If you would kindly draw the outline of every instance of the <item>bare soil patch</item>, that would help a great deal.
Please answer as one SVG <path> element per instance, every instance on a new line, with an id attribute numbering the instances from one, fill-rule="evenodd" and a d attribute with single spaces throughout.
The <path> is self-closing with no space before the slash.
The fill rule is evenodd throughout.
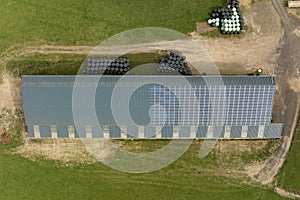
<path id="1" fill-rule="evenodd" d="M 270 155 L 275 152 L 279 145 L 280 145 L 280 141 L 276 140 L 219 140 L 215 148 L 216 154 L 220 161 L 224 163 L 234 164 L 240 167 L 244 174 L 248 174 L 256 170 L 255 169 L 262 166 L 265 161 L 268 157 Z M 229 162 L 230 156 L 234 156 L 234 159 Z"/>
<path id="2" fill-rule="evenodd" d="M 80 139 L 37 139 L 35 140 L 30 140 L 15 149 L 15 152 L 29 159 L 34 160 L 42 158 L 50 160 L 58 161 L 65 165 L 70 165 L 86 163 L 92 163 L 96 162 L 96 161 L 85 148 Z"/>
<path id="3" fill-rule="evenodd" d="M 289 84 L 291 88 L 292 89 L 297 92 L 300 93 L 300 78 L 292 78 L 288 80 Z"/>
<path id="4" fill-rule="evenodd" d="M 197 22 L 196 25 L 196 29 L 197 33 L 202 33 L 215 30 L 219 29 L 216 27 L 211 27 L 207 22 Z"/>
<path id="5" fill-rule="evenodd" d="M 0 109 L 1 107 L 8 108 L 20 108 L 22 107 L 21 88 L 21 79 L 16 77 L 13 77 L 9 75 L 5 75 L 2 80 L 2 84 L 0 84 L 0 94 L 1 98 L 0 105 Z"/>

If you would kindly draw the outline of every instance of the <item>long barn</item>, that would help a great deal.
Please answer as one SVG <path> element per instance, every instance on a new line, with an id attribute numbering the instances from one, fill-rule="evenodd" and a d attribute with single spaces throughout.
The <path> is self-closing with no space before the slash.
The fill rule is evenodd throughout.
<path id="1" fill-rule="evenodd" d="M 192 76 L 188 77 L 172 76 L 99 76 L 82 75 L 78 76 L 22 76 L 22 94 L 26 124 L 29 138 L 239 138 L 243 139 L 254 138 L 281 138 L 282 124 L 271 124 L 275 87 L 275 78 L 270 76 L 225 76 L 221 77 L 209 76 Z"/>

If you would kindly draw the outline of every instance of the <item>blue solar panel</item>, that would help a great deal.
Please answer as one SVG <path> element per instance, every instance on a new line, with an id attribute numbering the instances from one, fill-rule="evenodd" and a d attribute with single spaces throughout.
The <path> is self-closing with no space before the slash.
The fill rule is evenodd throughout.
<path id="1" fill-rule="evenodd" d="M 246 125 L 250 126 L 265 125 L 271 124 L 270 123 L 275 87 L 272 85 L 263 85 L 249 86 L 245 85 L 221 86 L 194 86 L 193 91 L 187 92 L 189 88 L 188 86 L 168 86 L 173 89 L 170 91 L 165 87 L 159 85 L 155 85 L 150 90 L 150 105 L 161 105 L 166 110 L 160 109 L 154 120 L 153 124 L 156 125 L 161 124 L 161 120 L 165 120 L 165 125 L 176 125 L 219 126 L 223 125 L 234 126 Z M 166 119 L 161 115 L 166 113 Z"/>

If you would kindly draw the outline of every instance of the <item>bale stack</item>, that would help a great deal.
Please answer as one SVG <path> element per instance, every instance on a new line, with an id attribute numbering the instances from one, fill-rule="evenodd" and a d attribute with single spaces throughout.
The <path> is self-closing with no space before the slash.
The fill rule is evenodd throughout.
<path id="1" fill-rule="evenodd" d="M 126 74 L 129 70 L 130 72 L 130 59 L 121 57 L 88 57 L 86 61 L 86 67 L 83 72 L 86 74 L 108 74 L 121 75 Z"/>
<path id="2" fill-rule="evenodd" d="M 179 52 L 171 51 L 171 52 L 167 54 L 164 58 L 161 59 L 159 65 L 157 69 L 158 72 L 166 72 L 168 73 L 177 72 L 183 75 L 192 75 L 192 73 L 188 65 L 185 61 L 186 58 Z"/>
<path id="3" fill-rule="evenodd" d="M 239 7 L 239 1 L 237 0 L 231 0 L 227 6 L 226 8 L 217 8 L 213 10 L 212 15 L 212 19 L 209 19 L 208 22 L 212 27 L 221 27 L 221 33 L 224 34 L 239 34 L 242 32 L 240 31 L 244 29 L 244 20 Z"/>

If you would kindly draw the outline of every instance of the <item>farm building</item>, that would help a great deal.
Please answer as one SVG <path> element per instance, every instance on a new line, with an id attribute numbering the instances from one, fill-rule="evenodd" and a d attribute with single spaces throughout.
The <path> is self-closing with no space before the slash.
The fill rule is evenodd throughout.
<path id="1" fill-rule="evenodd" d="M 184 77 L 184 81 L 180 81 L 183 76 L 111 76 L 81 75 L 77 76 L 22 76 L 22 94 L 26 124 L 28 129 L 29 138 L 139 138 L 245 138 L 281 138 L 282 124 L 271 124 L 271 119 L 275 88 L 275 78 L 268 76 L 225 76 L 221 77 L 211 76 L 192 76 Z M 129 113 L 130 117 L 120 118 L 124 113 Z M 189 131 L 181 131 L 184 129 Z"/>

